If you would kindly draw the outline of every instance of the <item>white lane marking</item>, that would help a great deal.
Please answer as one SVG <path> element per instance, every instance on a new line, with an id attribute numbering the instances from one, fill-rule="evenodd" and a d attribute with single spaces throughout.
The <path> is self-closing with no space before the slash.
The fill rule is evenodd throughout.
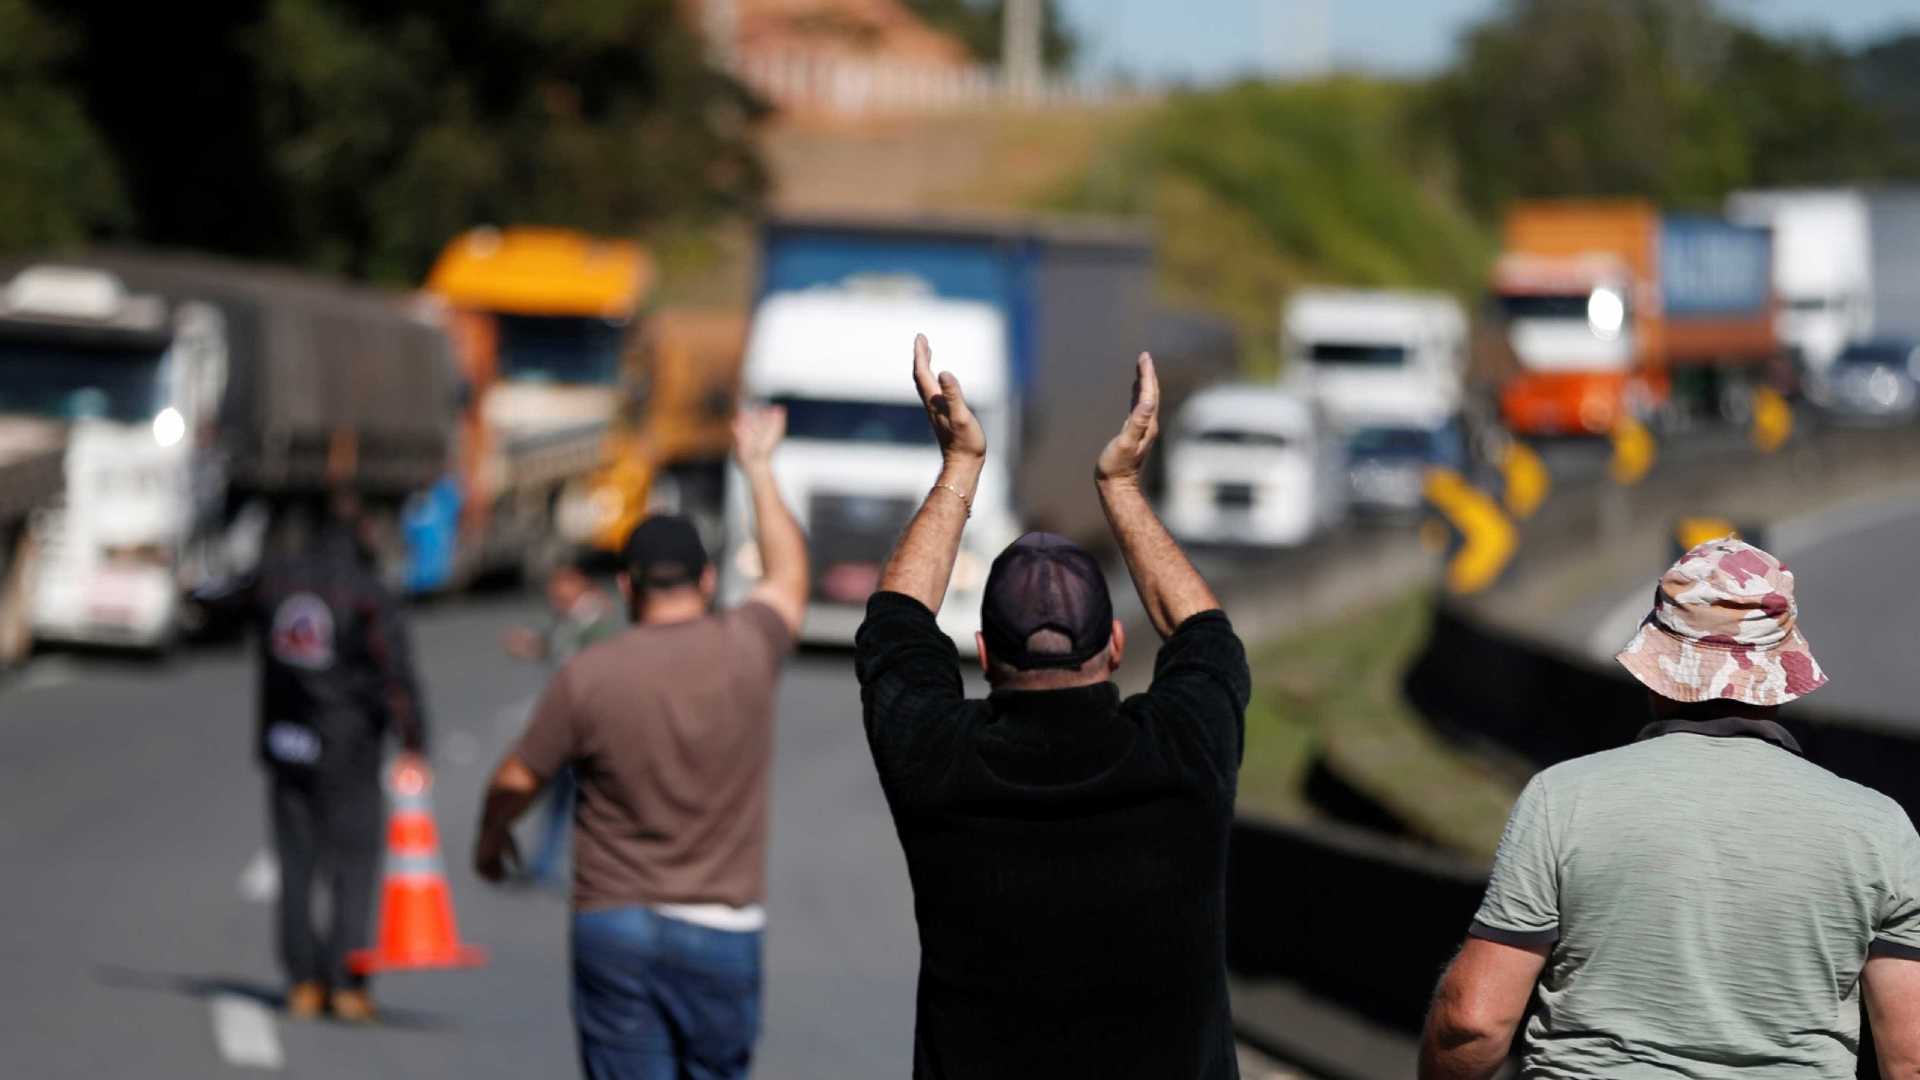
<path id="1" fill-rule="evenodd" d="M 213 1031 L 220 1054 L 231 1066 L 279 1071 L 284 1067 L 285 1061 L 272 1014 L 258 1001 L 235 994 L 223 993 L 210 998 L 210 1009 Z"/>
<path id="2" fill-rule="evenodd" d="M 275 855 L 264 847 L 255 852 L 237 879 L 237 887 L 240 897 L 248 902 L 264 904 L 274 902 L 278 897 L 280 881 L 279 869 Z"/>
<path id="3" fill-rule="evenodd" d="M 1784 559 L 1817 547 L 1833 539 L 1920 515 L 1920 489 L 1907 487 L 1890 494 L 1884 493 L 1852 500 L 1826 511 L 1802 515 L 1766 529 L 1765 538 L 1772 553 Z"/>

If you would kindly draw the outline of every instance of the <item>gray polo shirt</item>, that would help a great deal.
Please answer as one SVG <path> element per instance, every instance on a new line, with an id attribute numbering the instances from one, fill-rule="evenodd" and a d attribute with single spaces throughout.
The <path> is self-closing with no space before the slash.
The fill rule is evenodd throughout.
<path id="1" fill-rule="evenodd" d="M 1920 960 L 1920 837 L 1898 803 L 1803 760 L 1787 732 L 1768 722 L 1720 721 L 1657 725 L 1636 744 L 1563 763 L 1539 773 L 1524 790 L 1505 828 L 1488 889 L 1471 931 L 1476 936 L 1518 945 L 1552 944 L 1526 1031 L 1524 1076 L 1545 1078 L 1854 1077 L 1859 1038 L 1859 975 L 1870 951 Z"/>

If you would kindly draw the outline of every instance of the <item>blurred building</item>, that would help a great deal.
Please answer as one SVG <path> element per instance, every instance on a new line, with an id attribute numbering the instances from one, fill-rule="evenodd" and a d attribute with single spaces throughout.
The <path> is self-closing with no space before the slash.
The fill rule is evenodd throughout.
<path id="1" fill-rule="evenodd" d="M 960 38 L 931 26 L 900 0 L 689 0 L 721 63 L 784 113 L 811 116 L 852 116 L 872 113 L 927 111 L 998 102 L 1012 96 L 1031 101 L 1079 99 L 1088 95 L 1084 88 L 1065 82 L 1029 81 L 1011 90 L 998 69 L 976 61 Z"/>

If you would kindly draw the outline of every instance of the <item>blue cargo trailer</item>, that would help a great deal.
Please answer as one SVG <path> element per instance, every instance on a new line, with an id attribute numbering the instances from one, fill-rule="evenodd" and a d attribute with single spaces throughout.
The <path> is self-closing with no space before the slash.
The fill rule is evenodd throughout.
<path id="1" fill-rule="evenodd" d="M 762 225 L 758 297 L 817 289 L 892 292 L 989 303 L 1003 315 L 1010 366 L 1020 397 L 1019 447 L 998 449 L 1019 454 L 1014 488 L 1027 525 L 1096 541 L 1105 529 L 1089 479 L 1092 462 L 1126 412 L 1134 358 L 1143 350 L 1154 350 L 1163 388 L 1163 416 L 1171 416 L 1190 391 L 1235 373 L 1238 341 L 1230 323 L 1218 317 L 1166 310 L 1155 298 L 1155 249 L 1149 233 L 1134 226 L 1083 222 L 969 219 L 928 216 L 902 219 L 780 217 Z"/>

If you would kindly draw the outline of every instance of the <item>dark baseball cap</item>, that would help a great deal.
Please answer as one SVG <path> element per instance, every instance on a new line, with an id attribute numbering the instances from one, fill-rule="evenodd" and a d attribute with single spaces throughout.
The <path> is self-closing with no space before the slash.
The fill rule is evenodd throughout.
<path id="1" fill-rule="evenodd" d="M 982 599 L 982 630 L 989 655 L 1020 670 L 1077 667 L 1106 648 L 1112 636 L 1112 606 L 1104 574 L 1092 554 L 1065 538 L 1051 533 L 1030 532 L 1007 547 L 992 563 Z M 1029 650 L 1028 640 L 1041 630 L 1054 630 L 1070 641 L 1069 651 L 1038 653 Z"/>
<path id="2" fill-rule="evenodd" d="M 625 568 L 638 588 L 669 589 L 696 584 L 708 564 L 708 556 L 697 531 L 689 519 L 676 515 L 653 515 L 641 522 L 630 534 L 624 547 L 623 558 Z"/>

